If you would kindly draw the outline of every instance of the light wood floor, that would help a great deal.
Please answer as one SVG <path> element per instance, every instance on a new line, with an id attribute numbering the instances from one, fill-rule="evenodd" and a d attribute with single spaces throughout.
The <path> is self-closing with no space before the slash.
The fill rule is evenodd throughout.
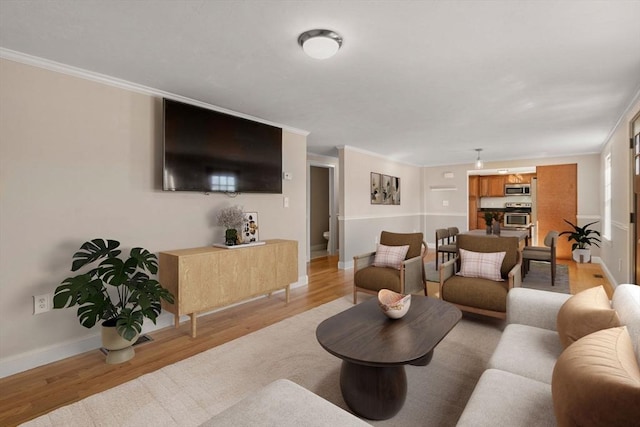
<path id="1" fill-rule="evenodd" d="M 189 323 L 184 323 L 177 329 L 170 327 L 149 334 L 154 341 L 136 346 L 136 356 L 129 362 L 119 365 L 108 365 L 104 363 L 105 356 L 98 350 L 92 351 L 8 377 L 0 379 L 0 426 L 13 426 L 34 418 L 52 410 L 105 390 L 194 355 L 287 318 L 351 293 L 353 284 L 353 270 L 337 270 L 337 256 L 312 260 L 308 269 L 309 286 L 291 290 L 290 304 L 284 305 L 284 293 L 275 294 L 269 298 L 262 298 L 212 314 L 198 318 L 198 336 L 194 339 L 189 336 Z M 603 284 L 610 294 L 611 287 L 605 278 L 594 277 L 603 273 L 597 264 L 577 264 L 565 261 L 569 266 L 570 287 L 573 294 L 586 288 Z M 433 287 L 429 286 L 430 295 Z"/>

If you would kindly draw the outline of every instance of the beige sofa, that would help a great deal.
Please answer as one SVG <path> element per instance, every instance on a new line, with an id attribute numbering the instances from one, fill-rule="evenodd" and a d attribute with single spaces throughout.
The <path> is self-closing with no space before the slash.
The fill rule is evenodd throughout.
<path id="1" fill-rule="evenodd" d="M 543 426 L 566 425 L 628 425 L 629 420 L 640 421 L 640 286 L 626 284 L 617 286 L 609 306 L 594 314 L 579 306 L 583 319 L 567 317 L 568 300 L 579 301 L 578 296 L 521 288 L 513 288 L 508 294 L 507 325 L 486 370 L 479 380 L 458 422 L 458 426 Z M 593 319 L 599 318 L 605 322 L 617 322 L 625 327 L 606 328 L 599 331 Z M 588 333 L 581 338 L 568 339 L 567 328 L 582 328 L 581 334 Z M 563 341 L 572 341 L 565 349 Z M 591 304 L 593 291 L 587 295 Z M 562 326 L 561 334 L 556 326 Z M 596 330 L 588 334 L 590 328 Z"/>

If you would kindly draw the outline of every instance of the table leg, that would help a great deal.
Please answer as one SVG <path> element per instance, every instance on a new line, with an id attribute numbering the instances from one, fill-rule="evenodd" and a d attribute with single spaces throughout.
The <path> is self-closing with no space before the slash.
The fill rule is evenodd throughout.
<path id="1" fill-rule="evenodd" d="M 357 414 L 369 419 L 376 420 L 389 419 L 399 412 L 405 402 L 407 390 L 407 381 L 404 365 L 392 367 L 376 367 L 361 365 L 349 362 L 343 360 L 340 377 L 340 384 L 343 397 L 348 406 Z"/>

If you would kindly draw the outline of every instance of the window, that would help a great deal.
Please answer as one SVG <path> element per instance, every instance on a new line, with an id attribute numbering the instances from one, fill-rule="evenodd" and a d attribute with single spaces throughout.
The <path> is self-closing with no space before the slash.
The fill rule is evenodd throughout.
<path id="1" fill-rule="evenodd" d="M 604 209 L 603 228 L 602 233 L 604 238 L 611 241 L 611 206 L 612 202 L 611 181 L 611 153 L 608 153 L 605 158 L 604 171 Z"/>

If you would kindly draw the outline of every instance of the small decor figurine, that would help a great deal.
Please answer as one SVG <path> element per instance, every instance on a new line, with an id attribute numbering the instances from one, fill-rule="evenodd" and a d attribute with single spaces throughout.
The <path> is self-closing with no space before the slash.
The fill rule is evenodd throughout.
<path id="1" fill-rule="evenodd" d="M 217 216 L 218 224 L 225 227 L 225 243 L 228 247 L 237 244 L 238 236 L 237 229 L 242 227 L 244 223 L 244 214 L 241 207 L 237 206 L 233 206 L 231 207 L 225 208 L 220 211 Z"/>

